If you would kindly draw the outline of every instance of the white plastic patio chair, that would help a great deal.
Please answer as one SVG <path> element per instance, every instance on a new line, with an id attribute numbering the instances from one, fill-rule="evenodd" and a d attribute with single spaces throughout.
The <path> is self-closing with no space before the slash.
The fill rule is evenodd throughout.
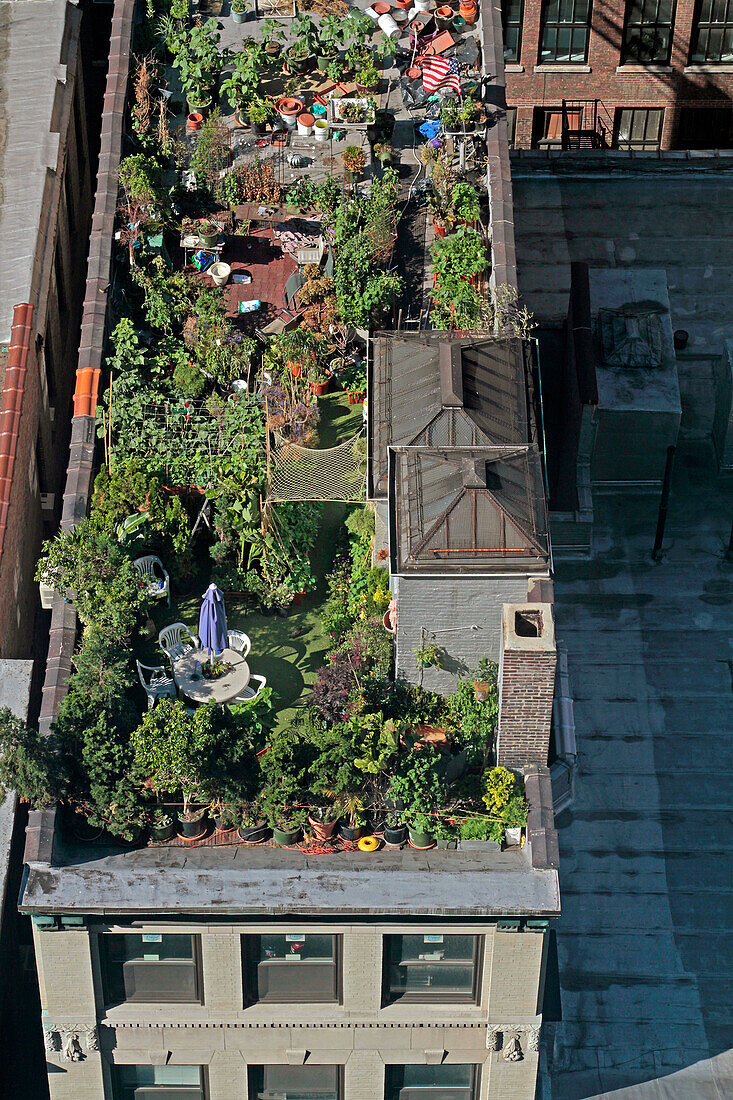
<path id="1" fill-rule="evenodd" d="M 249 683 L 242 693 L 235 698 L 234 702 L 248 702 L 256 698 L 266 686 L 266 677 L 255 674 L 251 674 Z"/>
<path id="2" fill-rule="evenodd" d="M 158 643 L 160 647 L 168 656 L 172 664 L 188 654 L 200 648 L 199 640 L 183 623 L 179 622 L 166 627 L 159 632 Z"/>
<path id="3" fill-rule="evenodd" d="M 148 708 L 152 707 L 158 699 L 168 697 L 176 699 L 176 688 L 173 680 L 162 666 L 146 666 L 136 659 L 137 669 L 141 685 L 145 691 L 148 699 Z M 145 673 L 151 674 L 146 679 Z"/>
<path id="4" fill-rule="evenodd" d="M 168 606 L 170 606 L 170 580 L 169 575 L 165 569 L 161 560 L 156 555 L 147 555 L 134 560 L 133 564 L 146 585 L 147 594 L 153 598 L 167 597 Z"/>
<path id="5" fill-rule="evenodd" d="M 238 652 L 246 659 L 251 649 L 251 642 L 248 636 L 242 631 L 231 629 L 228 632 L 228 647 Z"/>

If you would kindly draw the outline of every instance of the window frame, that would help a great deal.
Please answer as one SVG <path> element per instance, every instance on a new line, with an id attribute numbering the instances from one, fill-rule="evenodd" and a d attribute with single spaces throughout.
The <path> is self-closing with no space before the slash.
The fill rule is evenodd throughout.
<path id="1" fill-rule="evenodd" d="M 720 0 L 725 6 L 725 19 L 721 22 L 706 21 L 701 23 L 701 17 L 704 0 L 696 0 L 693 16 L 692 31 L 690 40 L 689 65 L 706 65 L 729 64 L 733 63 L 733 46 L 730 56 L 723 57 L 722 52 L 726 29 L 730 30 L 733 39 L 733 0 Z M 720 56 L 711 57 L 709 53 L 710 34 L 717 29 L 721 30 L 721 47 Z M 703 27 L 707 31 L 706 47 L 702 57 L 697 47 L 700 42 Z M 710 0 L 711 6 L 711 16 L 716 0 Z"/>
<path id="2" fill-rule="evenodd" d="M 250 1064 L 247 1067 L 247 1075 L 246 1079 L 247 1087 L 247 1095 L 250 1100 L 256 1100 L 256 1091 L 257 1085 L 253 1084 L 252 1077 L 253 1074 L 270 1067 L 282 1068 L 283 1064 L 269 1063 Z M 327 1068 L 335 1068 L 337 1073 L 337 1096 L 338 1100 L 345 1100 L 345 1089 L 344 1084 L 345 1078 L 344 1069 L 344 1065 L 340 1063 L 318 1063 L 329 1067 Z M 288 1065 L 288 1068 L 306 1068 L 305 1066 L 293 1067 Z M 315 1063 L 310 1063 L 312 1067 Z"/>
<path id="3" fill-rule="evenodd" d="M 466 1062 L 464 1063 L 448 1063 L 451 1064 L 468 1065 L 472 1068 L 471 1096 L 470 1100 L 478 1100 L 481 1088 L 481 1077 L 482 1063 Z M 385 1075 L 384 1100 L 392 1100 L 388 1091 L 392 1086 L 389 1083 L 390 1069 L 405 1068 L 406 1063 L 387 1063 L 385 1067 Z M 420 1087 L 418 1086 L 402 1086 L 405 1087 Z M 427 1087 L 440 1087 L 438 1086 L 424 1086 Z"/>
<path id="4" fill-rule="evenodd" d="M 614 120 L 614 131 L 612 148 L 628 151 L 655 151 L 660 149 L 664 123 L 665 109 L 655 105 L 653 106 L 625 106 L 617 108 Z M 631 138 L 623 144 L 620 141 L 620 133 L 623 116 L 625 112 L 630 112 L 632 116 L 629 132 L 633 132 L 634 116 L 643 112 L 647 116 L 644 130 L 645 136 L 641 142 L 635 144 Z M 647 139 L 647 134 L 650 112 L 657 112 L 659 116 L 659 124 L 656 145 Z"/>
<path id="5" fill-rule="evenodd" d="M 196 999 L 178 999 L 162 998 L 154 1000 L 145 1000 L 134 998 L 113 999 L 109 997 L 113 987 L 111 963 L 105 941 L 108 937 L 115 936 L 138 935 L 142 937 L 143 933 L 131 932 L 100 932 L 97 937 L 98 953 L 102 982 L 102 992 L 105 1008 L 123 1005 L 168 1004 L 182 1004 L 201 1005 L 205 1004 L 204 995 L 203 972 L 200 933 L 162 933 L 168 935 L 179 935 L 186 936 L 191 940 L 192 952 L 191 964 L 194 970 Z M 143 962 L 148 961 L 153 965 L 153 960 L 141 960 Z M 176 960 L 182 962 L 187 960 Z"/>
<path id="6" fill-rule="evenodd" d="M 256 934 L 240 933 L 240 951 L 242 971 L 243 1003 L 245 1008 L 258 1004 L 310 1004 L 339 1005 L 343 1003 L 343 936 L 337 933 L 323 932 L 302 933 L 305 935 L 329 935 L 332 941 L 335 995 L 333 999 L 314 999 L 310 996 L 292 996 L 285 999 L 269 996 L 262 999 L 259 994 L 258 969 L 261 959 L 257 957 L 257 941 L 261 940 L 262 935 L 281 935 L 285 933 L 274 932 Z"/>
<path id="7" fill-rule="evenodd" d="M 423 1004 L 434 1005 L 453 1004 L 480 1005 L 481 987 L 485 949 L 485 936 L 479 933 L 450 932 L 443 934 L 469 936 L 473 938 L 473 980 L 471 993 L 443 993 L 439 995 L 427 995 L 415 992 L 393 993 L 390 986 L 391 950 L 390 944 L 397 936 L 414 935 L 423 935 L 419 932 L 385 933 L 382 937 L 382 1008 L 397 1004 Z"/>
<path id="8" fill-rule="evenodd" d="M 210 1100 L 209 1076 L 208 1065 L 195 1063 L 175 1063 L 174 1065 L 196 1066 L 199 1070 L 200 1086 L 200 1093 L 202 1100 Z M 122 1086 L 120 1080 L 120 1071 L 129 1067 L 128 1063 L 112 1063 L 112 1095 L 115 1100 L 122 1100 Z M 134 1086 L 138 1088 L 154 1088 L 158 1087 L 165 1088 L 166 1086 Z M 149 1068 L 149 1064 L 134 1063 L 136 1069 L 138 1065 Z M 181 1088 L 181 1086 L 171 1086 L 169 1087 Z M 161 1094 L 163 1100 L 165 1100 L 165 1095 Z"/>
<path id="9" fill-rule="evenodd" d="M 516 64 L 520 63 L 522 47 L 524 12 L 524 0 L 518 0 L 520 9 L 518 21 L 513 21 L 509 22 L 505 13 L 505 5 L 502 1 L 502 30 L 504 54 L 504 60 L 505 64 Z M 517 28 L 517 39 L 516 54 L 513 56 L 508 56 L 506 50 L 506 32 L 508 27 Z"/>
<path id="10" fill-rule="evenodd" d="M 621 50 L 621 64 L 650 65 L 666 65 L 670 63 L 676 16 L 676 0 L 672 0 L 670 18 L 669 22 L 658 20 L 660 0 L 638 0 L 642 5 L 642 17 L 640 21 L 632 23 L 631 17 L 634 0 L 627 0 L 625 12 L 623 36 Z M 668 37 L 666 53 L 663 57 L 641 58 L 635 56 L 629 52 L 628 34 L 631 27 L 635 28 L 640 36 L 648 28 L 652 28 L 652 33 L 656 35 L 660 27 L 668 29 Z M 644 13 L 647 5 L 656 5 L 656 18 L 652 20 L 644 20 Z"/>
<path id="11" fill-rule="evenodd" d="M 548 21 L 547 16 L 548 7 L 551 0 L 542 0 L 540 18 L 540 23 L 538 65 L 582 65 L 587 64 L 589 52 L 590 35 L 593 12 L 593 0 L 587 0 L 588 6 L 586 19 L 582 22 L 575 20 L 566 20 Z M 572 29 L 585 28 L 585 46 L 582 59 L 576 59 L 557 56 L 557 35 L 555 41 L 554 55 L 551 59 L 545 56 L 545 33 L 548 26 L 557 30 L 564 28 L 571 28 L 571 47 L 572 45 Z M 558 0 L 558 15 L 563 4 L 571 4 L 574 10 L 576 5 L 587 1 L 585 0 Z"/>

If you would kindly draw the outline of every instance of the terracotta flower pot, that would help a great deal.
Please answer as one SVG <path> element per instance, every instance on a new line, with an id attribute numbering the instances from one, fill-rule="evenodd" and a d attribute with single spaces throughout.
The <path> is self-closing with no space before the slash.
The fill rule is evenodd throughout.
<path id="1" fill-rule="evenodd" d="M 187 120 L 188 128 L 193 131 L 199 130 L 202 124 L 204 116 L 199 112 L 193 112 L 188 115 Z"/>
<path id="2" fill-rule="evenodd" d="M 309 815 L 308 820 L 310 825 L 313 830 L 314 835 L 317 840 L 326 840 L 332 837 L 338 825 L 338 820 L 324 822 L 313 818 Z"/>
<path id="3" fill-rule="evenodd" d="M 297 116 L 303 111 L 304 105 L 302 101 L 294 97 L 282 96 L 276 103 L 276 108 L 286 126 L 289 128 L 295 127 Z"/>
<path id="4" fill-rule="evenodd" d="M 446 235 L 446 226 L 443 224 L 438 224 L 434 218 L 433 220 L 433 228 L 435 236 L 439 238 L 444 238 Z"/>
<path id="5" fill-rule="evenodd" d="M 467 24 L 472 24 L 475 22 L 477 13 L 477 6 L 474 0 L 461 0 L 459 10 L 461 16 Z"/>
<path id="6" fill-rule="evenodd" d="M 446 30 L 450 28 L 454 17 L 454 11 L 448 6 L 441 6 L 436 9 L 435 14 L 435 19 L 439 29 Z"/>
<path id="7" fill-rule="evenodd" d="M 377 15 L 381 15 L 388 14 L 391 9 L 391 4 L 384 2 L 378 2 L 371 5 L 372 9 Z"/>
<path id="8" fill-rule="evenodd" d="M 326 394 L 330 387 L 330 379 L 326 379 L 325 381 L 319 382 L 312 382 L 311 387 L 312 393 L 317 396 L 322 396 Z"/>
<path id="9" fill-rule="evenodd" d="M 404 10 L 408 10 L 411 6 L 411 0 L 395 0 L 395 6 L 400 9 Z"/>
<path id="10" fill-rule="evenodd" d="M 302 365 L 288 360 L 288 368 L 291 374 L 295 378 L 300 378 L 302 374 Z"/>

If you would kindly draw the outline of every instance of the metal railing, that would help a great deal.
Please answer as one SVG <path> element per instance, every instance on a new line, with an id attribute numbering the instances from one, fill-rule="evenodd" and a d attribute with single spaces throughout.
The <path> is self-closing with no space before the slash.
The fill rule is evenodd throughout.
<path id="1" fill-rule="evenodd" d="M 612 117 L 601 100 L 562 100 L 562 150 L 597 149 L 607 149 L 612 147 L 614 126 Z"/>

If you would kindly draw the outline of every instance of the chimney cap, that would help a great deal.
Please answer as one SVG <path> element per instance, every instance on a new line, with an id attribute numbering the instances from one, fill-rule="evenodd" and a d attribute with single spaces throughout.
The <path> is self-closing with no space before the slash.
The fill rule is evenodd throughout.
<path id="1" fill-rule="evenodd" d="M 441 341 L 439 347 L 439 360 L 441 395 L 441 400 L 443 407 L 463 407 L 464 400 L 463 392 L 462 350 L 460 345 L 453 342 Z"/>

